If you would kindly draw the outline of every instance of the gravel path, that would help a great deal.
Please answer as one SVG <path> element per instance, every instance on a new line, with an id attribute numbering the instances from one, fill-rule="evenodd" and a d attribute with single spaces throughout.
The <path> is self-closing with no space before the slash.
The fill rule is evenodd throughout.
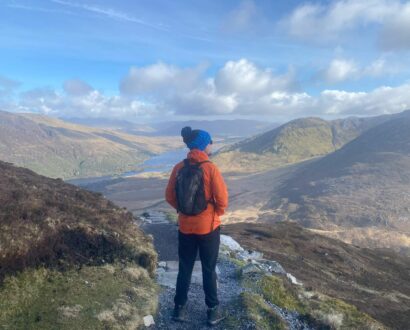
<path id="1" fill-rule="evenodd" d="M 157 314 L 154 318 L 155 322 L 155 326 L 151 326 L 150 329 L 167 329 L 171 330 L 178 329 L 199 329 L 208 329 L 210 328 L 206 323 L 206 311 L 205 298 L 202 285 L 191 283 L 190 290 L 188 294 L 187 311 L 190 320 L 186 323 L 172 322 L 171 315 L 174 304 L 173 300 L 175 293 L 175 289 L 173 288 L 162 286 L 159 297 L 159 310 Z M 220 273 L 218 277 L 218 297 L 220 301 L 220 306 L 225 309 L 230 318 L 222 322 L 218 325 L 211 328 L 215 329 L 236 329 L 240 330 L 253 329 L 257 329 L 255 325 L 252 321 L 246 320 L 242 317 L 241 311 L 238 307 L 238 298 L 241 292 L 249 290 L 242 287 L 238 278 L 238 272 L 237 267 L 234 263 L 224 256 L 220 255 L 217 263 Z M 169 224 L 161 222 L 157 223 L 145 223 L 140 226 L 147 234 L 153 235 L 154 239 L 154 245 L 159 255 L 159 261 L 178 260 L 177 250 L 178 244 L 177 228 L 175 224 Z M 277 306 L 267 302 L 286 322 L 291 330 L 308 330 L 313 329 L 305 323 L 301 321 L 297 313 L 287 311 Z"/>
<path id="2" fill-rule="evenodd" d="M 160 304 L 158 313 L 155 319 L 156 325 L 153 329 L 185 329 L 189 330 L 196 329 L 208 329 L 206 322 L 206 311 L 205 298 L 202 286 L 195 284 L 191 284 L 188 296 L 187 309 L 187 313 L 189 316 L 189 322 L 184 323 L 180 323 L 172 321 L 170 316 L 174 305 L 173 300 L 175 293 L 175 289 L 163 287 L 159 297 Z M 225 260 L 219 259 L 218 264 L 221 274 L 218 279 L 218 295 L 220 302 L 220 306 L 226 310 L 231 317 L 241 318 L 238 310 L 237 310 L 235 302 L 239 295 L 243 290 L 236 278 L 236 268 L 234 264 Z M 231 328 L 225 321 L 211 328 L 215 329 L 227 329 Z M 257 329 L 251 322 L 245 324 L 241 324 L 241 329 Z"/>
<path id="3" fill-rule="evenodd" d="M 171 260 L 178 261 L 178 227 L 174 224 L 165 224 L 161 223 L 159 224 L 143 224 L 141 227 L 145 233 L 150 234 L 154 237 L 154 246 L 158 254 L 158 261 L 166 261 Z"/>

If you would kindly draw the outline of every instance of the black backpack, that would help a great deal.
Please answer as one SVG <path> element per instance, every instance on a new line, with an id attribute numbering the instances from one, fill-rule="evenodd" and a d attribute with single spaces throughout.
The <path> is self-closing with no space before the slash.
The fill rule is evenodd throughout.
<path id="1" fill-rule="evenodd" d="M 203 169 L 201 168 L 201 164 L 211 161 L 208 160 L 191 164 L 188 159 L 184 159 L 184 165 L 178 172 L 176 179 L 176 183 L 175 187 L 177 200 L 177 212 L 187 215 L 197 215 L 206 209 L 208 202 L 205 197 L 203 174 Z"/>

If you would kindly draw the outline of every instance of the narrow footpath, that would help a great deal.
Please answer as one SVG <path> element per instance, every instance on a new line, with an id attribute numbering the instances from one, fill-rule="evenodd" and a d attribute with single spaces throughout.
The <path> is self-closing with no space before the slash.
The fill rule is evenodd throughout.
<path id="1" fill-rule="evenodd" d="M 159 311 L 154 318 L 155 324 L 149 329 L 207 329 L 211 328 L 206 324 L 206 311 L 205 298 L 202 286 L 202 273 L 198 256 L 194 267 L 187 305 L 188 322 L 182 323 L 172 321 L 171 315 L 174 304 L 175 286 L 178 269 L 178 256 L 177 252 L 178 242 L 178 227 L 174 224 L 168 222 L 164 214 L 153 211 L 148 217 L 143 218 L 144 222 L 140 226 L 145 233 L 153 236 L 155 248 L 158 253 L 158 259 L 157 280 L 161 288 L 159 299 Z M 252 320 L 246 319 L 238 305 L 238 299 L 242 291 L 249 290 L 242 287 L 238 277 L 238 266 L 231 259 L 220 253 L 217 264 L 218 284 L 218 296 L 222 308 L 226 310 L 229 317 L 212 329 L 257 329 Z M 286 311 L 277 306 L 270 306 L 277 312 L 292 330 L 308 330 L 312 329 L 295 314 Z"/>

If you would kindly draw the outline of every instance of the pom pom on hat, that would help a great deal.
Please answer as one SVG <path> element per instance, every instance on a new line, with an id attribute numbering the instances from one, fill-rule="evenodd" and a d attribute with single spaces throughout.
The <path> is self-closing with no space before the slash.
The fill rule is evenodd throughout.
<path id="1" fill-rule="evenodd" d="M 187 126 L 181 129 L 181 135 L 183 138 L 184 143 L 189 143 L 192 139 L 192 131 L 191 127 Z"/>

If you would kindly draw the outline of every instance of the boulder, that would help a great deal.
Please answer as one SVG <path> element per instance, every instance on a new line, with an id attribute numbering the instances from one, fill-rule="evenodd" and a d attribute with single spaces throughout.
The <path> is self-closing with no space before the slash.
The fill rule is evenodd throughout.
<path id="1" fill-rule="evenodd" d="M 244 252 L 244 250 L 237 241 L 236 241 L 231 237 L 230 236 L 221 234 L 220 237 L 220 243 L 221 247 L 235 252 Z"/>

